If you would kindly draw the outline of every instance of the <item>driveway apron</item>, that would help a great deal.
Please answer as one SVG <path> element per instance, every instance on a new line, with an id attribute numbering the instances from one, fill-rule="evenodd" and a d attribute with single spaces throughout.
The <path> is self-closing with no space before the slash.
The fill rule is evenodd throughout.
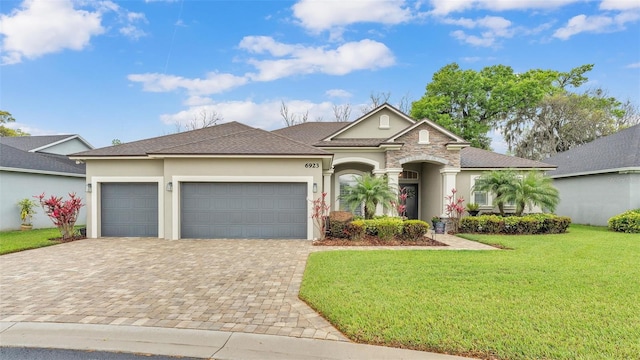
<path id="1" fill-rule="evenodd" d="M 172 241 L 144 238 L 103 238 L 85 240 L 5 255 L 0 258 L 0 321 L 27 321 L 144 326 L 228 331 L 347 341 L 345 337 L 297 297 L 307 257 L 314 249 L 309 241 L 297 240 L 188 240 Z"/>

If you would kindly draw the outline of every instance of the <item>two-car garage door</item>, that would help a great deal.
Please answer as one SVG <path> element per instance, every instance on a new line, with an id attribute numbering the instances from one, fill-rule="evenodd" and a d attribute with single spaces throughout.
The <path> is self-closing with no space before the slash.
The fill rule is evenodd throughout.
<path id="1" fill-rule="evenodd" d="M 307 238 L 308 208 L 306 183 L 254 183 L 184 182 L 173 191 L 180 191 L 180 238 L 224 238 L 303 239 Z M 101 236 L 140 237 L 158 237 L 158 183 L 101 183 Z"/>
<path id="2" fill-rule="evenodd" d="M 307 183 L 190 183 L 181 183 L 181 238 L 244 238 L 283 239 L 288 238 L 303 239 L 307 238 Z"/>

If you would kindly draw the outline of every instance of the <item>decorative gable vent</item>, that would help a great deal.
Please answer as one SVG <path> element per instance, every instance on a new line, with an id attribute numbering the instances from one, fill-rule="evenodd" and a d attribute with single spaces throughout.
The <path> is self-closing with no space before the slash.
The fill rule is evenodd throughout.
<path id="1" fill-rule="evenodd" d="M 418 143 L 421 144 L 429 144 L 429 131 L 427 130 L 420 130 L 419 133 L 419 139 Z"/>
<path id="2" fill-rule="evenodd" d="M 390 119 L 388 115 L 381 115 L 379 119 L 379 128 L 382 129 L 389 129 L 390 125 Z"/>

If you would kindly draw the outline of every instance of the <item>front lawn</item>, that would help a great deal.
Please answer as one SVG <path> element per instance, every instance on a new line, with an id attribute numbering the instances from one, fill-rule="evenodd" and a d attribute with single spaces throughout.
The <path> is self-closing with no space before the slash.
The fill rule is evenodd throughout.
<path id="1" fill-rule="evenodd" d="M 349 337 L 360 342 L 493 359 L 635 359 L 640 353 L 640 241 L 639 235 L 610 232 L 603 228 L 573 225 L 566 234 L 517 236 L 465 235 L 469 239 L 506 246 L 515 250 L 491 251 L 337 251 L 313 253 L 309 258 L 299 296 Z"/>
<path id="2" fill-rule="evenodd" d="M 56 228 L 49 228 L 47 229 L 38 229 L 27 231 L 4 231 L 0 232 L 0 255 L 30 249 L 53 245 L 60 243 L 58 242 L 47 239 L 52 238 L 59 237 L 61 232 Z"/>

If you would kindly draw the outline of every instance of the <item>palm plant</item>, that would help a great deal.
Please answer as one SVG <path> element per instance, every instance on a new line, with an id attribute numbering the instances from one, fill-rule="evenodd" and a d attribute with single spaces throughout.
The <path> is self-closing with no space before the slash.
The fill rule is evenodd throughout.
<path id="1" fill-rule="evenodd" d="M 364 174 L 363 176 L 355 178 L 356 183 L 347 187 L 345 195 L 342 196 L 341 200 L 347 203 L 352 208 L 356 208 L 364 204 L 365 219 L 369 219 L 373 218 L 377 205 L 381 204 L 385 209 L 389 209 L 397 197 L 396 191 L 390 187 L 386 176 L 376 177 L 371 174 Z"/>
<path id="2" fill-rule="evenodd" d="M 501 215 L 504 216 L 504 205 L 507 201 L 505 198 L 505 194 L 513 191 L 514 186 L 518 179 L 516 173 L 512 170 L 495 170 L 488 172 L 484 172 L 481 176 L 476 179 L 473 191 L 482 192 L 490 192 L 494 194 L 493 205 L 497 205 Z"/>
<path id="3" fill-rule="evenodd" d="M 531 171 L 516 181 L 513 185 L 513 191 L 508 192 L 503 195 L 504 201 L 516 203 L 516 216 L 521 216 L 526 206 L 530 208 L 535 205 L 539 206 L 544 210 L 554 211 L 559 202 L 559 192 L 552 184 L 551 178 L 544 176 L 541 172 Z"/>

